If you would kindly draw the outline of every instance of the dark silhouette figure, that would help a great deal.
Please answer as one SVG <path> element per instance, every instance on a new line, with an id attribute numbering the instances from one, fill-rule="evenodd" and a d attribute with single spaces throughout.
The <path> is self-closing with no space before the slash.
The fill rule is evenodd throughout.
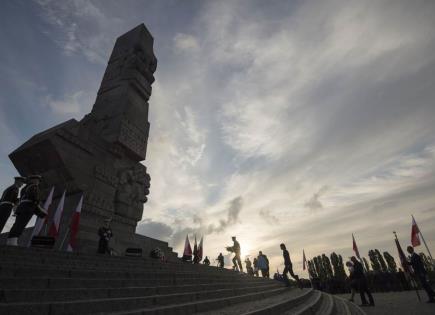
<path id="1" fill-rule="evenodd" d="M 224 257 L 221 252 L 217 258 L 218 263 L 218 267 L 220 268 L 224 268 Z"/>
<path id="2" fill-rule="evenodd" d="M 428 296 L 428 303 L 435 303 L 435 293 L 430 285 L 427 280 L 427 272 L 425 268 L 422 260 L 420 256 L 414 252 L 414 248 L 412 246 L 408 246 L 407 249 L 408 253 L 411 255 L 409 264 L 413 267 L 414 274 L 419 280 L 422 286 L 426 292 Z"/>
<path id="3" fill-rule="evenodd" d="M 109 246 L 110 239 L 113 237 L 113 233 L 110 227 L 110 225 L 111 219 L 106 219 L 105 221 L 105 225 L 99 228 L 98 233 L 98 234 L 100 238 L 99 240 L 98 253 L 103 254 L 111 254 L 111 250 Z"/>
<path id="4" fill-rule="evenodd" d="M 203 264 L 209 266 L 210 265 L 210 261 L 208 257 L 207 255 L 203 261 Z"/>
<path id="5" fill-rule="evenodd" d="M 292 263 L 290 259 L 289 253 L 284 243 L 280 244 L 280 247 L 283 252 L 284 264 L 284 269 L 282 274 L 286 283 L 287 286 L 291 286 L 287 275 L 288 272 L 297 282 L 299 287 L 302 288 L 300 280 L 298 276 L 294 274 L 292 267 Z"/>
<path id="6" fill-rule="evenodd" d="M 269 276 L 269 261 L 266 255 L 263 254 L 262 251 L 259 251 L 259 254 L 257 258 L 257 265 L 259 270 L 261 270 L 262 276 L 263 277 L 268 278 Z"/>
<path id="7" fill-rule="evenodd" d="M 252 267 L 252 263 L 249 258 L 250 257 L 246 257 L 245 262 L 247 273 L 250 275 L 254 275 L 254 272 Z"/>
<path id="8" fill-rule="evenodd" d="M 356 278 L 355 280 L 354 273 L 354 267 L 352 262 L 348 261 L 347 263 L 346 261 L 346 266 L 348 267 L 349 275 L 348 279 L 351 292 L 351 296 L 349 299 L 349 301 L 354 302 L 354 297 L 358 288 L 358 282 Z"/>
<path id="9" fill-rule="evenodd" d="M 256 257 L 255 256 L 253 260 L 253 265 L 254 269 L 253 271 L 255 276 L 259 277 L 257 276 L 259 276 L 258 267 L 258 261 Z"/>
<path id="10" fill-rule="evenodd" d="M 21 193 L 20 201 L 15 212 L 16 219 L 8 235 L 7 244 L 15 246 L 18 244 L 18 239 L 23 232 L 26 226 L 34 214 L 36 214 L 39 216 L 43 217 L 47 214 L 45 212 L 40 210 L 40 204 L 39 206 L 40 199 L 39 184 L 42 177 L 38 175 L 33 175 L 28 177 L 28 183 L 23 189 Z"/>
<path id="11" fill-rule="evenodd" d="M 243 269 L 240 255 L 241 251 L 239 242 L 237 241 L 235 236 L 232 237 L 233 242 L 233 246 L 231 247 L 227 247 L 227 250 L 234 253 L 235 255 L 232 260 L 235 271 L 236 270 L 243 272 Z"/>
<path id="12" fill-rule="evenodd" d="M 358 289 L 360 294 L 361 300 L 361 306 L 369 306 L 367 305 L 373 306 L 375 305 L 373 297 L 368 287 L 367 281 L 362 264 L 355 258 L 357 257 L 352 256 L 351 258 L 354 268 L 353 278 L 357 281 L 358 285 Z M 369 299 L 369 303 L 368 305 L 365 295 L 366 293 Z"/>
<path id="13" fill-rule="evenodd" d="M 0 202 L 0 233 L 1 233 L 7 221 L 11 214 L 14 207 L 18 202 L 19 198 L 18 197 L 19 192 L 19 188 L 24 184 L 26 179 L 23 177 L 15 177 L 14 184 L 5 189 L 1 197 Z"/>

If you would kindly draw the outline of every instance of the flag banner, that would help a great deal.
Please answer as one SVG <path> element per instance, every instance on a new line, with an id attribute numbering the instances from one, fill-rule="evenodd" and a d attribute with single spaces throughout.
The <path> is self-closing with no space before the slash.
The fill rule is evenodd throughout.
<path id="1" fill-rule="evenodd" d="M 47 221 L 48 215 L 47 216 L 43 218 L 37 217 L 36 220 L 34 228 L 33 228 L 31 236 L 29 240 L 28 246 L 32 245 L 31 244 L 32 238 L 36 235 L 37 237 L 40 233 L 44 225 Z M 49 194 L 47 198 L 44 203 L 43 208 L 44 209 L 48 212 L 50 205 L 51 205 L 54 192 L 54 185 L 51 189 Z"/>
<path id="2" fill-rule="evenodd" d="M 203 238 L 202 236 L 198 246 L 197 254 L 199 261 L 201 261 L 203 257 Z"/>
<path id="3" fill-rule="evenodd" d="M 61 198 L 56 209 L 56 211 L 54 215 L 53 221 L 50 227 L 49 232 L 49 236 L 53 237 L 57 237 L 59 233 L 59 231 L 60 223 L 63 211 L 65 198 L 66 190 L 63 193 Z"/>
<path id="4" fill-rule="evenodd" d="M 74 211 L 70 227 L 70 239 L 67 250 L 72 251 L 77 250 L 77 236 L 79 229 L 79 227 L 80 215 L 83 203 L 83 195 L 82 195 L 77 206 L 75 211 Z"/>
<path id="5" fill-rule="evenodd" d="M 185 245 L 183 254 L 183 258 L 190 258 L 191 260 L 192 255 L 192 251 L 190 243 L 190 242 L 187 234 L 186 236 Z"/>
<path id="6" fill-rule="evenodd" d="M 395 242 L 397 247 L 398 253 L 402 268 L 405 273 L 409 273 L 410 271 L 410 267 L 408 263 L 405 255 L 402 249 L 398 239 L 396 237 Z"/>
<path id="7" fill-rule="evenodd" d="M 196 256 L 198 255 L 198 250 L 196 236 L 195 234 L 194 239 L 194 244 L 193 255 Z"/>
<path id="8" fill-rule="evenodd" d="M 306 269 L 307 262 L 304 250 L 303 251 L 303 270 L 307 270 Z"/>
<path id="9" fill-rule="evenodd" d="M 353 246 L 353 250 L 355 253 L 356 256 L 360 261 L 361 259 L 357 245 L 353 234 L 352 233 Z"/>
<path id="10" fill-rule="evenodd" d="M 420 232 L 417 224 L 413 216 L 412 217 L 412 222 L 411 239 L 411 243 L 413 247 L 416 247 L 421 245 L 419 236 Z"/>

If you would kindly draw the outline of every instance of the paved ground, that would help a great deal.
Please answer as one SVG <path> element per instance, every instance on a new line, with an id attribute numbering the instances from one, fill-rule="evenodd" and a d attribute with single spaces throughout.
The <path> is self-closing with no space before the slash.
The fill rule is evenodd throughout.
<path id="1" fill-rule="evenodd" d="M 363 309 L 367 315 L 431 315 L 435 315 L 435 303 L 430 304 L 426 303 L 427 299 L 427 294 L 423 291 L 419 291 L 422 302 L 419 302 L 415 291 L 406 291 L 402 292 L 378 293 L 373 294 L 376 306 L 374 307 L 364 307 Z M 360 299 L 358 293 L 355 297 L 355 302 L 360 305 Z M 348 300 L 349 295 L 340 295 Z"/>

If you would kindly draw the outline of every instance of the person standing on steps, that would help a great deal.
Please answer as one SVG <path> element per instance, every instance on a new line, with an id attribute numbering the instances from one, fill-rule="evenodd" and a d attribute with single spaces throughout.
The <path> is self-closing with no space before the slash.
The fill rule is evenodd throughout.
<path id="1" fill-rule="evenodd" d="M 18 196 L 20 187 L 25 184 L 26 178 L 22 177 L 14 177 L 14 184 L 5 189 L 1 197 L 0 202 L 0 234 L 4 227 L 12 212 L 12 210 L 17 204 L 19 200 Z"/>
<path id="2" fill-rule="evenodd" d="M 352 262 L 349 261 L 345 263 L 347 267 L 349 272 L 349 278 L 348 276 L 349 285 L 351 292 L 351 296 L 349 300 L 350 302 L 354 302 L 354 297 L 356 293 L 357 287 L 358 287 L 356 279 L 354 279 L 354 267 L 352 263 Z"/>
<path id="3" fill-rule="evenodd" d="M 426 292 L 428 296 L 428 303 L 435 303 L 435 293 L 431 286 L 430 285 L 427 279 L 427 272 L 420 256 L 414 252 L 414 248 L 412 246 L 408 246 L 407 249 L 408 253 L 411 255 L 409 265 L 411 265 L 413 269 L 414 273 L 414 274 L 419 280 L 421 284 L 421 285 Z"/>
<path id="4" fill-rule="evenodd" d="M 45 209 L 44 211 L 39 204 L 40 200 L 40 196 L 39 185 L 42 178 L 40 175 L 32 175 L 28 177 L 28 184 L 22 189 L 19 203 L 16 209 L 15 214 L 16 218 L 14 224 L 9 232 L 7 241 L 7 245 L 17 246 L 19 237 L 21 236 L 26 226 L 34 214 L 38 215 L 40 217 L 46 217 Z"/>
<path id="5" fill-rule="evenodd" d="M 292 263 L 290 259 L 289 253 L 284 243 L 280 243 L 280 248 L 283 252 L 284 264 L 284 269 L 282 275 L 287 286 L 291 286 L 287 275 L 288 272 L 297 282 L 299 287 L 302 288 L 300 280 L 298 276 L 294 274 L 292 267 Z"/>
<path id="6" fill-rule="evenodd" d="M 113 237 L 113 233 L 110 227 L 111 218 L 107 218 L 106 220 L 105 218 L 105 225 L 99 228 L 98 232 L 99 238 L 100 236 L 98 248 L 98 253 L 103 254 L 111 254 L 112 250 L 109 246 L 110 239 Z"/>
<path id="7" fill-rule="evenodd" d="M 373 306 L 375 305 L 373 297 L 368 287 L 367 279 L 366 278 L 362 264 L 357 260 L 355 256 L 351 256 L 351 260 L 353 264 L 354 270 L 353 276 L 356 281 L 358 285 L 358 290 L 360 294 L 361 300 L 361 306 Z M 369 299 L 369 303 L 368 305 L 365 295 L 366 293 Z"/>
<path id="8" fill-rule="evenodd" d="M 252 275 L 253 277 L 254 273 L 252 267 L 252 263 L 249 258 L 250 257 L 246 257 L 245 262 L 246 268 L 248 275 Z"/>
<path id="9" fill-rule="evenodd" d="M 243 273 L 243 269 L 240 255 L 241 253 L 240 245 L 235 236 L 232 237 L 233 245 L 232 247 L 227 247 L 227 250 L 234 253 L 235 255 L 232 260 L 234 268 L 239 271 Z"/>
<path id="10" fill-rule="evenodd" d="M 262 251 L 259 251 L 259 254 L 257 258 L 257 265 L 259 270 L 261 270 L 262 277 L 268 278 L 269 276 L 269 262 L 267 256 L 262 253 Z"/>
<path id="11" fill-rule="evenodd" d="M 253 273 L 254 271 L 254 276 L 258 276 L 257 277 L 259 276 L 258 267 L 258 260 L 255 256 L 253 259 L 253 265 L 254 269 Z"/>
<path id="12" fill-rule="evenodd" d="M 205 259 L 203 260 L 203 264 L 209 266 L 210 265 L 210 261 L 208 257 L 209 256 L 205 256 Z"/>
<path id="13" fill-rule="evenodd" d="M 220 268 L 224 268 L 224 257 L 221 252 L 217 258 L 218 263 L 218 267 Z"/>

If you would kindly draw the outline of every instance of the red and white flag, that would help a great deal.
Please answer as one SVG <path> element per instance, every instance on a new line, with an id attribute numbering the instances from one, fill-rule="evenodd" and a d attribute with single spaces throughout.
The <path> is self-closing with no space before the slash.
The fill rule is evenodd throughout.
<path id="1" fill-rule="evenodd" d="M 185 245 L 183 254 L 183 258 L 188 260 L 192 258 L 192 251 L 190 243 L 188 236 L 187 234 L 186 236 Z"/>
<path id="2" fill-rule="evenodd" d="M 34 235 L 39 235 L 44 225 L 47 221 L 48 215 L 44 218 L 37 217 L 31 236 L 29 240 L 28 246 L 32 245 L 31 244 L 31 241 Z M 50 205 L 51 205 L 54 192 L 54 187 L 52 187 L 48 196 L 45 202 L 44 201 L 43 209 L 44 209 L 48 212 Z"/>
<path id="3" fill-rule="evenodd" d="M 203 238 L 202 236 L 198 246 L 197 252 L 198 260 L 201 261 L 203 256 Z"/>
<path id="4" fill-rule="evenodd" d="M 419 235 L 420 232 L 417 224 L 413 216 L 412 217 L 412 224 L 411 239 L 411 243 L 413 247 L 416 247 L 421 245 Z"/>
<path id="5" fill-rule="evenodd" d="M 72 252 L 73 251 L 77 249 L 77 236 L 79 228 L 80 215 L 83 203 L 83 195 L 82 195 L 77 206 L 72 218 L 70 229 L 70 239 L 67 250 Z"/>
<path id="6" fill-rule="evenodd" d="M 50 227 L 48 235 L 52 237 L 57 237 L 59 233 L 59 231 L 60 223 L 63 211 L 65 198 L 66 190 L 63 193 L 61 198 L 56 209 L 56 211 L 54 215 L 53 221 Z"/>
<path id="7" fill-rule="evenodd" d="M 195 234 L 194 239 L 194 245 L 193 254 L 196 258 L 198 254 L 198 252 L 197 241 L 196 236 Z"/>
<path id="8" fill-rule="evenodd" d="M 360 261 L 361 259 L 357 245 L 353 234 L 352 233 L 353 245 L 353 250 L 355 253 L 356 256 Z"/>
<path id="9" fill-rule="evenodd" d="M 307 262 L 304 250 L 303 251 L 303 270 L 307 270 L 306 269 Z"/>

